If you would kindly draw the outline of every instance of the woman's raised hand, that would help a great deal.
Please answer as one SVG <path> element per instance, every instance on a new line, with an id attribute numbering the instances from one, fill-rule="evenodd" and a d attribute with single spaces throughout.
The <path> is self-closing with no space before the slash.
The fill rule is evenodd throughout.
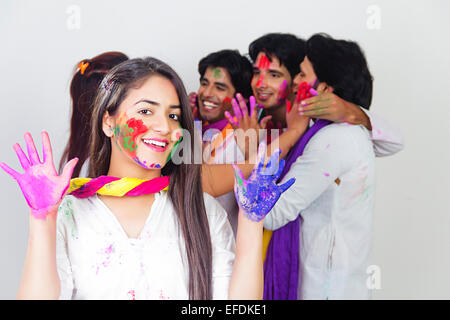
<path id="1" fill-rule="evenodd" d="M 40 161 L 32 136 L 28 132 L 24 135 L 27 147 L 28 157 L 27 157 L 18 143 L 14 144 L 13 148 L 25 173 L 19 173 L 0 161 L 0 167 L 17 181 L 28 204 L 34 217 L 40 219 L 46 219 L 47 214 L 58 207 L 69 185 L 72 173 L 78 161 L 78 158 L 71 159 L 65 166 L 61 175 L 58 175 L 54 166 L 53 159 L 52 150 L 49 137 L 47 132 L 43 131 L 42 134 L 43 156 L 43 162 Z"/>
<path id="2" fill-rule="evenodd" d="M 246 181 L 238 165 L 232 164 L 235 174 L 235 184 L 234 189 L 236 198 L 240 208 L 243 210 L 245 216 L 252 221 L 258 222 L 265 218 L 276 203 L 280 196 L 284 192 L 295 182 L 295 178 L 292 178 L 283 184 L 277 186 L 277 181 L 281 174 L 284 167 L 285 162 L 282 158 L 279 162 L 280 149 L 276 150 L 272 155 L 265 168 L 264 167 L 266 151 L 266 142 L 261 142 L 258 149 L 258 160 L 249 178 Z"/>

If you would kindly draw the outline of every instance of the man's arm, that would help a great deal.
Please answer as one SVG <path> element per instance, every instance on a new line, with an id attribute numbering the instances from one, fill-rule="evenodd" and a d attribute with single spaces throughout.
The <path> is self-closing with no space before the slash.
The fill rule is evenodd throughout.
<path id="1" fill-rule="evenodd" d="M 319 131 L 310 141 L 304 151 L 303 155 L 298 158 L 292 165 L 289 171 L 284 177 L 281 183 L 285 182 L 294 177 L 297 181 L 286 192 L 281 195 L 277 203 L 267 215 L 264 223 L 264 227 L 269 230 L 275 230 L 296 219 L 299 213 L 306 208 L 334 183 L 336 179 L 352 168 L 355 164 L 356 159 L 354 155 L 358 151 L 352 136 L 355 132 L 356 127 L 350 126 L 339 126 L 331 125 Z"/>
<path id="2" fill-rule="evenodd" d="M 404 146 L 403 137 L 399 129 L 392 125 L 386 120 L 352 103 L 346 101 L 340 98 L 336 95 L 332 93 L 323 93 L 315 97 L 307 99 L 300 106 L 298 110 L 304 115 L 327 120 L 339 123 L 344 122 L 357 125 L 362 125 L 370 131 L 376 157 L 390 156 L 402 150 Z"/>

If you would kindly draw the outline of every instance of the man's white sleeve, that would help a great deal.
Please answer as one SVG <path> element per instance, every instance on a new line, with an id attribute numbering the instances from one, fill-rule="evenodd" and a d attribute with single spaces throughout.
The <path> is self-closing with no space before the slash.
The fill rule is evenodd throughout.
<path id="1" fill-rule="evenodd" d="M 373 144 L 375 155 L 377 157 L 383 157 L 392 155 L 400 151 L 404 148 L 404 139 L 399 129 L 390 123 L 385 119 L 375 114 L 371 113 L 368 110 L 361 108 L 366 114 L 369 118 L 372 126 L 371 137 Z"/>

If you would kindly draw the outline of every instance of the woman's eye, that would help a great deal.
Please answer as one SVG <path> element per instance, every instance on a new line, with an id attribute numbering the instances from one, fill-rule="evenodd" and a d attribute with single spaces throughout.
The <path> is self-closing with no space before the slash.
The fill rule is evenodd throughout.
<path id="1" fill-rule="evenodd" d="M 181 120 L 180 119 L 180 116 L 176 114 L 170 114 L 169 117 L 174 120 L 177 121 Z"/>
<path id="2" fill-rule="evenodd" d="M 149 115 L 152 113 L 150 110 L 146 109 L 142 110 L 139 111 L 140 114 Z"/>

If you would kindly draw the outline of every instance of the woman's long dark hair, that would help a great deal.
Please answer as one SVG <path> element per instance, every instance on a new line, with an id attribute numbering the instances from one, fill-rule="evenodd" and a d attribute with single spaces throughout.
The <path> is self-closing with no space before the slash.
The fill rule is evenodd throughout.
<path id="1" fill-rule="evenodd" d="M 78 65 L 70 85 L 70 92 L 72 103 L 72 110 L 70 130 L 71 134 L 60 161 L 59 171 L 60 171 L 66 162 L 77 156 L 79 160 L 73 172 L 72 177 L 78 177 L 82 167 L 88 156 L 89 152 L 89 142 L 90 138 L 92 109 L 97 89 L 106 74 L 110 69 L 124 61 L 128 60 L 127 56 L 120 52 L 105 52 L 91 59 L 82 60 Z M 85 68 L 79 68 L 79 66 L 85 66 Z"/>
<path id="2" fill-rule="evenodd" d="M 162 175 L 170 175 L 170 184 L 168 193 L 177 216 L 184 237 L 189 268 L 189 299 L 212 299 L 212 248 L 208 221 L 204 204 L 203 193 L 201 181 L 201 166 L 194 163 L 194 152 L 187 152 L 191 155 L 191 159 L 185 159 L 185 163 L 175 165 L 170 159 L 162 170 Z M 194 132 L 194 120 L 185 88 L 181 80 L 174 70 L 160 60 L 148 57 L 141 59 L 131 59 L 113 68 L 104 78 L 99 88 L 94 104 L 90 150 L 89 176 L 94 177 L 107 174 L 110 165 L 111 149 L 111 139 L 104 134 L 102 128 L 103 116 L 107 110 L 110 115 L 116 114 L 119 107 L 130 89 L 140 87 L 150 76 L 159 75 L 170 80 L 177 92 L 182 112 L 180 121 L 181 127 L 189 132 L 191 137 L 195 137 Z M 189 147 L 194 150 L 194 139 L 189 143 L 185 143 L 185 147 Z"/>

